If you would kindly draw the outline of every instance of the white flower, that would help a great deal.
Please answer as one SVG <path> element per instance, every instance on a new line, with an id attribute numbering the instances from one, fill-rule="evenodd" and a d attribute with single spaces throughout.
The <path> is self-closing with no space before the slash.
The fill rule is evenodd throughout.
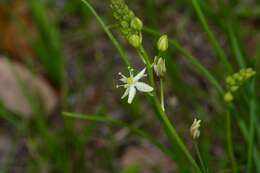
<path id="1" fill-rule="evenodd" d="M 121 99 L 126 98 L 124 97 L 128 96 L 128 103 L 131 104 L 133 100 L 137 90 L 141 92 L 149 92 L 153 91 L 153 88 L 149 85 L 143 82 L 139 82 L 140 79 L 144 77 L 146 77 L 145 70 L 146 72 L 146 68 L 145 68 L 135 76 L 134 77 L 132 73 L 133 69 L 129 69 L 130 76 L 128 77 L 125 76 L 121 73 L 118 74 L 122 77 L 122 78 L 119 80 L 125 84 L 121 85 L 117 85 L 117 87 L 121 87 L 121 86 L 125 88 L 126 89 Z"/>

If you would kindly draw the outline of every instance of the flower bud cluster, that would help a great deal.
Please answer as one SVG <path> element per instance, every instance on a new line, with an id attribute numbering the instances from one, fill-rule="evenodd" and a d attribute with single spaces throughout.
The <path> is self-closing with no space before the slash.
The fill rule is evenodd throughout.
<path id="1" fill-rule="evenodd" d="M 251 68 L 246 68 L 248 69 L 243 69 L 236 73 L 232 75 L 227 77 L 226 79 L 227 91 L 224 97 L 224 100 L 227 102 L 232 102 L 234 98 L 233 97 L 233 93 L 237 91 L 241 85 L 256 74 L 256 72 Z"/>
<path id="2" fill-rule="evenodd" d="M 133 11 L 129 9 L 124 0 L 111 0 L 111 7 L 113 11 L 113 15 L 114 17 L 117 21 L 119 25 L 120 30 L 125 37 L 126 37 L 128 41 L 133 47 L 137 48 L 141 45 L 142 41 L 142 36 L 141 31 L 143 27 L 143 22 L 137 17 L 135 15 Z"/>

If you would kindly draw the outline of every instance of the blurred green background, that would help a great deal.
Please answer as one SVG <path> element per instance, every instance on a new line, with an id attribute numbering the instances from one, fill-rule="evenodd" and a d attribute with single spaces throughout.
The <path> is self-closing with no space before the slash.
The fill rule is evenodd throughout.
<path id="1" fill-rule="evenodd" d="M 123 64 L 116 50 L 94 17 L 80 0 L 0 0 L 0 169 L 1 173 L 17 172 L 66 173 L 72 172 L 79 173 L 115 173 L 119 172 L 128 173 L 168 173 L 177 172 L 190 173 L 191 169 L 185 157 L 177 146 L 170 146 L 158 121 L 148 102 L 143 95 L 139 95 L 131 105 L 120 99 L 122 91 L 115 87 L 118 82 L 118 71 L 124 71 Z M 222 99 L 214 88 L 174 46 L 170 46 L 169 50 L 166 56 L 167 67 L 166 88 L 166 108 L 180 134 L 187 142 L 187 146 L 192 150 L 192 143 L 189 136 L 189 128 L 195 116 L 202 119 L 201 137 L 199 143 L 203 156 L 212 172 L 231 172 L 227 165 L 229 161 L 226 151 L 224 120 L 225 114 Z M 254 66 L 258 73 L 256 80 L 257 115 L 260 113 L 259 71 L 260 67 L 260 0 L 199 0 L 200 6 L 212 29 L 234 69 L 237 71 L 244 66 Z M 205 32 L 200 23 L 190 0 L 128 0 L 128 4 L 143 21 L 146 26 L 162 33 L 167 33 L 170 37 L 175 39 L 204 65 L 219 81 L 224 86 L 227 70 L 224 65 L 219 62 Z M 176 154 L 174 162 L 166 156 L 150 142 L 131 133 L 128 128 L 109 124 L 64 117 L 62 111 L 83 113 L 87 115 L 109 116 L 146 131 L 167 146 L 172 147 Z M 233 123 L 235 152 L 241 171 L 245 167 L 247 156 L 246 140 L 237 122 L 244 121 L 244 129 L 248 129 L 249 108 L 245 101 L 244 96 L 247 92 L 245 87 L 237 96 L 237 114 Z M 112 26 L 114 22 L 109 5 L 109 0 L 89 0 L 107 25 Z M 135 50 L 130 47 L 117 31 L 112 31 L 126 49 L 134 65 L 140 70 L 143 65 L 137 57 Z M 155 46 L 157 37 L 144 33 L 144 44 L 151 55 L 156 53 Z M 259 150 L 260 123 L 258 115 L 257 117 L 254 147 Z M 254 152 L 254 173 L 259 171 L 259 157 L 258 152 Z"/>

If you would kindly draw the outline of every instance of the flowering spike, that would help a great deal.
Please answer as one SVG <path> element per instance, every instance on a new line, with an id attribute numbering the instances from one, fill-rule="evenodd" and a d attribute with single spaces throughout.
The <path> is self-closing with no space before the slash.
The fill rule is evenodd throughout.
<path id="1" fill-rule="evenodd" d="M 233 93 L 237 91 L 243 83 L 244 83 L 255 75 L 256 73 L 252 68 L 248 68 L 246 69 L 242 69 L 238 72 L 232 75 L 227 77 L 226 79 L 227 91 L 224 96 L 224 101 L 228 103 L 232 102 L 234 99 Z"/>
<path id="2" fill-rule="evenodd" d="M 129 9 L 127 5 L 124 0 L 111 0 L 111 7 L 113 11 L 113 15 L 114 17 L 117 21 L 120 31 L 133 47 L 137 48 L 141 45 L 142 41 L 142 35 L 141 31 L 143 27 L 143 22 L 137 17 L 135 15 L 133 11 Z"/>

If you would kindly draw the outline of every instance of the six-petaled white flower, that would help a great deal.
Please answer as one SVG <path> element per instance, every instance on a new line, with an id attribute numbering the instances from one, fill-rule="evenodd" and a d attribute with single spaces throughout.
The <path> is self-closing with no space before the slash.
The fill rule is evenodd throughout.
<path id="1" fill-rule="evenodd" d="M 121 99 L 126 98 L 124 97 L 128 96 L 128 103 L 131 104 L 133 100 L 135 95 L 136 95 L 136 90 L 140 91 L 141 92 L 149 92 L 153 91 L 153 88 L 149 85 L 143 82 L 139 82 L 140 79 L 144 77 L 146 77 L 145 70 L 146 72 L 146 68 L 145 68 L 135 76 L 134 76 L 132 72 L 134 70 L 129 68 L 129 70 L 130 76 L 128 77 L 125 76 L 121 73 L 118 74 L 122 77 L 122 78 L 119 80 L 125 84 L 119 85 L 117 85 L 117 87 L 121 87 L 121 86 L 125 88 L 126 89 Z"/>

